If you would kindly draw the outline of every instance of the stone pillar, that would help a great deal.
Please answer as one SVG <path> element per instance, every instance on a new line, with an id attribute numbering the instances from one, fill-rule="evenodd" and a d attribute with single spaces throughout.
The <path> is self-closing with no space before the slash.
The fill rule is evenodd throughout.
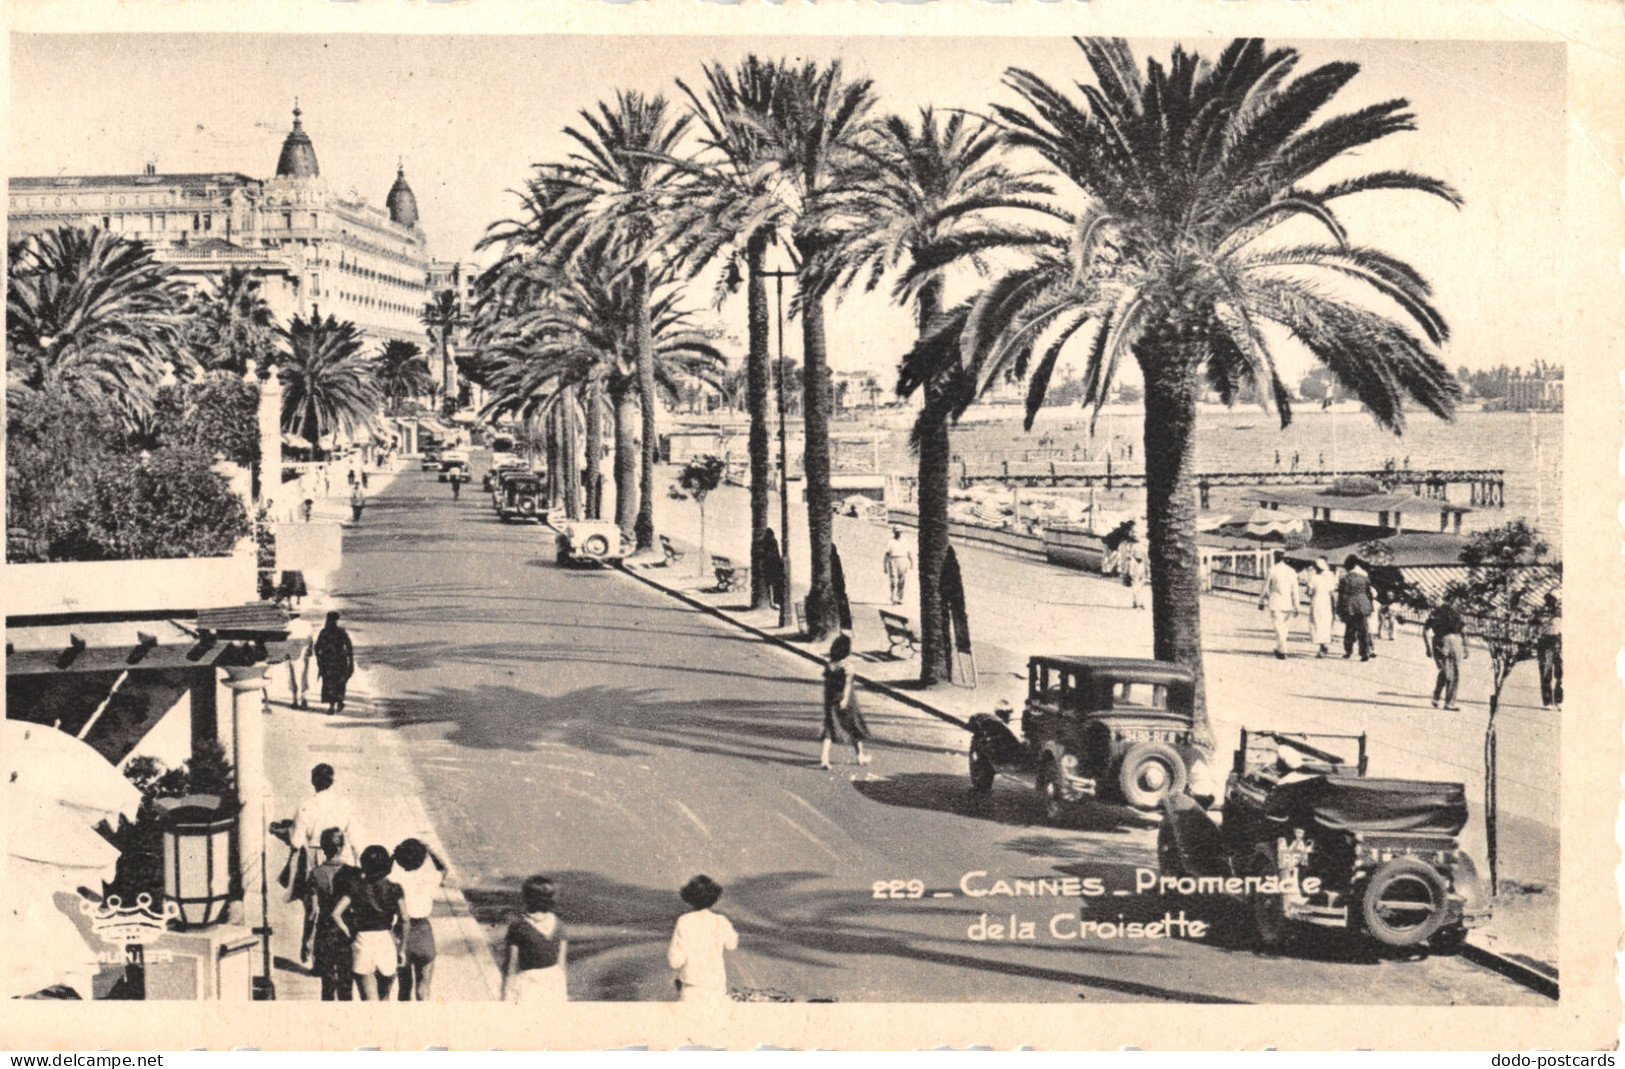
<path id="1" fill-rule="evenodd" d="M 260 385 L 260 398 L 258 410 L 259 449 L 260 457 L 259 502 L 262 506 L 268 500 L 279 496 L 281 481 L 281 420 L 283 392 L 277 368 L 274 363 L 267 368 L 268 379 Z M 258 378 L 251 363 L 247 373 L 250 378 Z"/>
<path id="2" fill-rule="evenodd" d="M 221 728 L 229 734 L 228 753 L 233 765 L 241 803 L 237 832 L 237 868 L 242 900 L 233 904 L 232 923 L 244 923 L 247 916 L 257 915 L 261 893 L 261 854 L 266 845 L 265 836 L 268 786 L 264 750 L 263 691 L 268 683 L 265 664 L 250 667 L 224 669 L 217 690 L 223 708 L 229 708 L 231 714 Z"/>

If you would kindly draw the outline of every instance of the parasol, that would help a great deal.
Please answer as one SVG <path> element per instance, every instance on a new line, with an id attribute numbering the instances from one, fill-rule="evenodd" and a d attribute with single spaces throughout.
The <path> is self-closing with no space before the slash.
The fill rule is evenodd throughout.
<path id="1" fill-rule="evenodd" d="M 0 885 L 6 889 L 6 902 L 0 910 L 0 945 L 9 948 L 0 963 L 0 997 L 20 997 L 63 983 L 89 999 L 97 958 L 58 900 L 72 898 L 78 887 L 112 880 L 119 851 L 94 830 L 102 821 L 135 816 L 141 799 L 138 790 L 92 747 L 55 728 L 8 718 L 0 722 L 0 807 Z"/>

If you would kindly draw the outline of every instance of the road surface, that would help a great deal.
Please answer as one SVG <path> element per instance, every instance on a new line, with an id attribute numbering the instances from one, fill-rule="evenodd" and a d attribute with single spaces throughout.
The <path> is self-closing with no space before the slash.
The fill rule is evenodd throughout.
<path id="1" fill-rule="evenodd" d="M 1175 938 L 1124 938 L 1123 924 L 1215 919 L 1214 902 L 1133 894 L 1136 868 L 1155 868 L 1152 826 L 1118 809 L 1095 808 L 1066 830 L 1036 826 L 1029 793 L 1003 782 L 986 801 L 969 795 L 961 730 L 869 694 L 864 707 L 878 740 L 873 765 L 861 769 L 842 751 L 832 772 L 816 768 L 820 686 L 815 665 L 755 640 L 616 571 L 557 567 L 549 530 L 497 521 L 476 481 L 457 502 L 433 476 L 406 472 L 370 504 L 361 526 L 346 533 L 345 562 L 334 591 L 351 606 L 346 619 L 380 698 L 376 714 L 395 724 L 470 904 L 497 948 L 523 878 L 537 872 L 555 878 L 570 940 L 569 985 L 573 1000 L 661 1000 L 675 997 L 663 950 L 681 906 L 676 888 L 703 871 L 727 888 L 718 909 L 732 918 L 742 942 L 729 964 L 733 986 L 806 999 L 913 1001 L 1124 1001 L 1546 1004 L 1538 996 L 1459 959 L 1382 960 L 1333 945 L 1285 958 L 1231 948 L 1187 927 Z M 978 895 L 967 891 L 1067 889 L 1067 879 L 1101 889 L 1096 897 Z M 1104 926 L 1078 937 L 1084 917 Z"/>

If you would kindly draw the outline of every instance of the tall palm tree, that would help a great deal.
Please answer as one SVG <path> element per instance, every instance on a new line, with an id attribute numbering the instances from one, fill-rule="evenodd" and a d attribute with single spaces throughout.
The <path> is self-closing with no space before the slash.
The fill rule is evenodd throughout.
<path id="1" fill-rule="evenodd" d="M 188 335 L 197 363 L 207 370 L 222 370 L 242 375 L 250 359 L 263 369 L 274 356 L 277 338 L 273 313 L 262 292 L 262 279 L 256 274 L 243 268 L 230 268 L 207 288 L 195 292 L 186 309 L 190 321 Z"/>
<path id="2" fill-rule="evenodd" d="M 1011 215 L 1048 206 L 1038 198 L 1051 192 L 1049 185 L 1028 172 L 1014 171 L 996 156 L 1000 141 L 994 128 L 955 112 L 942 121 L 931 108 L 922 108 L 917 128 L 901 116 L 888 116 L 827 197 L 821 220 L 830 229 L 826 252 L 838 292 L 859 282 L 872 291 L 888 273 L 899 277 L 892 296 L 911 307 L 922 335 L 941 310 L 945 279 L 942 265 L 905 275 L 899 269 L 922 261 L 937 262 L 942 245 L 970 227 L 981 233 L 999 232 L 1002 222 L 1009 237 L 1020 235 L 1008 226 Z M 949 432 L 953 371 L 957 362 L 952 355 L 931 368 L 916 360 L 899 379 L 903 396 L 922 388 L 927 396 L 910 437 L 918 457 L 918 585 L 922 683 L 932 684 L 948 678 L 951 668 L 939 585 L 948 548 Z M 870 399 L 879 392 L 870 379 Z"/>
<path id="3" fill-rule="evenodd" d="M 566 262 L 589 248 L 611 246 L 610 258 L 623 264 L 629 280 L 629 305 L 641 416 L 642 448 L 637 515 L 631 532 L 640 551 L 654 547 L 654 468 L 658 458 L 657 378 L 651 323 L 651 303 L 661 246 L 655 239 L 662 204 L 685 174 L 672 160 L 690 118 L 671 114 L 665 96 L 621 91 L 610 101 L 580 112 L 581 127 L 566 127 L 564 134 L 577 144 L 565 165 L 542 168 L 552 196 L 553 224 L 539 242 L 557 262 Z M 618 485 L 617 494 L 630 493 L 630 487 Z"/>
<path id="4" fill-rule="evenodd" d="M 755 178 L 783 202 L 782 218 L 798 265 L 796 312 L 801 318 L 804 371 L 803 393 L 804 461 L 811 563 L 806 607 L 809 637 L 819 639 L 839 626 L 832 578 L 832 523 L 829 430 L 833 392 L 827 360 L 823 299 L 829 283 L 820 270 L 823 236 L 817 221 L 823 200 L 855 153 L 868 128 L 866 117 L 875 100 L 870 79 L 848 80 L 839 61 L 823 65 L 810 61 L 799 66 L 784 65 L 762 79 L 766 90 L 743 102 L 747 106 L 732 113 L 736 122 L 759 131 L 753 159 L 761 174 Z"/>
<path id="5" fill-rule="evenodd" d="M 377 380 L 391 411 L 398 411 L 399 407 L 406 399 L 428 393 L 433 387 L 433 376 L 419 346 L 414 343 L 396 339 L 387 342 L 380 354 L 377 365 Z"/>
<path id="6" fill-rule="evenodd" d="M 769 306 L 763 271 L 769 246 L 787 235 L 797 206 L 778 170 L 774 166 L 766 133 L 788 69 L 782 61 L 769 61 L 752 54 L 734 72 L 716 63 L 704 67 L 705 86 L 700 91 L 678 80 L 699 127 L 698 152 L 686 165 L 696 180 L 678 191 L 669 209 L 666 242 L 673 260 L 687 267 L 690 277 L 723 256 L 733 257 L 742 245 L 747 293 L 747 345 L 743 397 L 748 418 L 751 572 L 751 608 L 769 604 L 769 571 L 763 559 L 773 475 L 768 427 L 769 381 Z"/>
<path id="7" fill-rule="evenodd" d="M 656 391 L 674 403 L 685 380 L 717 385 L 725 371 L 724 358 L 677 300 L 677 288 L 666 284 L 654 293 L 652 301 L 642 301 L 630 273 L 618 262 L 604 257 L 602 248 L 583 252 L 568 271 L 553 271 L 545 288 L 535 289 L 529 309 L 511 315 L 481 338 L 482 349 L 490 363 L 488 413 L 532 416 L 561 388 L 584 388 L 589 398 L 586 414 L 590 479 L 595 477 L 598 434 L 594 406 L 608 402 L 614 422 L 617 523 L 625 529 L 632 523 L 633 496 L 624 492 L 639 475 L 633 444 L 641 394 L 637 364 L 637 305 L 648 309 Z"/>
<path id="8" fill-rule="evenodd" d="M 295 316 L 281 333 L 284 348 L 279 371 L 283 389 L 283 430 L 302 436 L 317 451 L 323 438 L 339 430 L 349 435 L 372 422 L 384 398 L 376 373 L 376 360 L 363 351 L 363 337 L 353 322 L 321 317 L 318 308 L 313 307 L 309 318 Z"/>
<path id="9" fill-rule="evenodd" d="M 440 376 L 439 383 L 442 394 L 442 404 L 449 415 L 456 403 L 456 397 L 451 388 L 453 377 L 453 367 L 450 352 L 451 336 L 466 323 L 460 301 L 455 290 L 445 289 L 433 293 L 430 301 L 425 304 L 420 320 L 436 343 L 440 354 Z"/>
<path id="10" fill-rule="evenodd" d="M 1023 256 L 973 301 L 940 318 L 982 387 L 999 375 L 1026 373 L 1029 427 L 1066 341 L 1077 336 L 1088 345 L 1084 404 L 1103 405 L 1125 354 L 1136 360 L 1144 380 L 1144 444 L 1155 656 L 1187 665 L 1196 676 L 1198 709 L 1205 730 L 1193 465 L 1197 401 L 1204 381 L 1230 403 L 1246 382 L 1289 423 L 1289 392 L 1277 373 L 1266 324 L 1288 331 L 1389 430 L 1402 432 L 1406 397 L 1443 419 L 1452 419 L 1460 388 L 1437 354 L 1449 334 L 1426 281 L 1411 265 L 1375 248 L 1353 244 L 1332 208 L 1340 198 L 1376 190 L 1423 192 L 1459 207 L 1457 192 L 1438 179 L 1403 170 L 1379 170 L 1316 183 L 1319 169 L 1389 135 L 1416 128 L 1406 99 L 1389 100 L 1319 121 L 1316 114 L 1359 72 L 1356 63 L 1330 63 L 1298 75 L 1296 49 L 1267 50 L 1259 39 L 1235 40 L 1212 63 L 1176 46 L 1167 65 L 1149 59 L 1142 74 L 1125 41 L 1078 40 L 1093 77 L 1075 99 L 1029 71 L 1011 70 L 1005 79 L 1023 103 L 994 109 L 1011 147 L 1036 153 L 1076 195 L 1063 219 L 1019 236 L 980 234 L 958 237 L 943 258 L 997 247 Z M 1288 221 L 1324 230 L 1325 241 L 1301 240 L 1280 231 Z"/>
<path id="11" fill-rule="evenodd" d="M 60 227 L 27 238 L 11 247 L 7 284 L 6 355 L 8 388 L 14 391 L 57 389 L 92 402 L 104 402 L 127 423 L 148 412 L 167 367 L 189 364 L 179 332 L 185 289 L 173 276 L 172 269 L 156 260 L 148 246 L 101 230 Z"/>

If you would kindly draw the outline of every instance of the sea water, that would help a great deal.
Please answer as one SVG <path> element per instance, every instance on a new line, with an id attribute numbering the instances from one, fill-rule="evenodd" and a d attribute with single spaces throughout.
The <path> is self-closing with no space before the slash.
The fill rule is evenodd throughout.
<path id="1" fill-rule="evenodd" d="M 1195 465 L 1198 471 L 1289 471 L 1296 452 L 1299 469 L 1379 470 L 1387 463 L 1417 469 L 1504 469 L 1505 507 L 1473 509 L 1463 520 L 1463 531 L 1481 530 L 1520 517 L 1539 528 L 1556 556 L 1561 556 L 1563 471 L 1563 413 L 1463 411 L 1449 424 L 1423 411 L 1407 411 L 1405 431 L 1400 437 L 1379 428 L 1369 415 L 1351 405 L 1334 410 L 1298 408 L 1289 427 L 1282 429 L 1277 417 L 1254 408 L 1208 409 L 1199 413 Z M 973 465 L 993 463 L 997 457 L 1038 459 L 1041 450 L 1098 459 L 1110 448 L 1115 471 L 1143 471 L 1143 415 L 1128 406 L 1103 411 L 1090 434 L 1089 413 L 1075 407 L 1042 409 L 1031 431 L 1024 431 L 1019 406 L 980 406 L 950 432 L 951 450 Z M 906 427 L 899 421 L 886 432 L 881 462 L 889 471 L 912 472 L 917 464 L 908 451 Z M 1469 487 L 1457 484 L 1448 490 L 1452 503 L 1468 505 Z"/>

